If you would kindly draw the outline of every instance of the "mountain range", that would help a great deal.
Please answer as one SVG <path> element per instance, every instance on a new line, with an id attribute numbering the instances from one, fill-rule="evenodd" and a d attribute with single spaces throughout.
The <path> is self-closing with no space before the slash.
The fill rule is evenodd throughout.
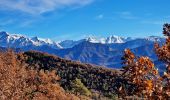
<path id="1" fill-rule="evenodd" d="M 49 39 L 44 39 L 36 37 L 29 38 L 29 37 L 21 35 L 15 34 L 10 34 L 6 32 L 0 32 L 0 47 L 6 48 L 10 47 L 11 48 L 18 48 L 22 50 L 23 51 L 36 50 L 56 55 L 66 59 L 79 61 L 85 63 L 89 63 L 93 64 L 107 67 L 112 68 L 119 68 L 122 66 L 121 62 L 121 57 L 123 54 L 124 49 L 129 48 L 138 56 L 148 56 L 155 62 L 157 67 L 161 67 L 161 63 L 157 61 L 157 58 L 154 52 L 154 44 L 155 42 L 159 42 L 161 44 L 165 42 L 165 38 L 157 36 L 151 36 L 143 38 L 135 38 L 131 37 L 123 38 L 125 37 L 113 36 L 115 35 L 105 38 L 97 38 L 93 36 L 83 39 L 75 41 L 73 40 L 66 40 L 58 42 L 55 42 Z"/>

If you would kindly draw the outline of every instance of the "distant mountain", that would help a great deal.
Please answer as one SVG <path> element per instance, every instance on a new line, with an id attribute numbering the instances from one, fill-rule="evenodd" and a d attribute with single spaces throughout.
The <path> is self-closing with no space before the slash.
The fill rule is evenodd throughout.
<path id="1" fill-rule="evenodd" d="M 154 45 L 155 41 L 159 42 L 161 44 L 165 42 L 165 38 L 158 37 L 154 36 L 150 36 L 152 37 L 134 39 L 130 41 L 128 41 L 124 43 L 114 43 L 110 44 L 94 43 L 86 41 L 83 42 L 77 45 L 72 48 L 64 49 L 60 50 L 59 48 L 55 54 L 61 57 L 73 60 L 77 60 L 82 62 L 85 63 L 90 63 L 102 66 L 104 66 L 112 68 L 121 68 L 122 64 L 121 63 L 121 58 L 123 54 L 124 49 L 129 48 L 138 56 L 148 56 L 155 62 L 159 62 L 157 61 L 157 57 L 155 54 L 154 49 Z M 159 66 L 163 64 L 161 63 L 156 63 L 156 66 L 161 67 Z"/>
<path id="2" fill-rule="evenodd" d="M 113 55 L 112 49 L 108 46 L 103 44 L 97 43 L 93 43 L 85 41 L 86 42 L 83 42 L 77 45 L 72 48 L 60 50 L 57 50 L 56 55 L 60 56 L 61 57 L 73 60 L 77 60 L 85 63 L 92 63 L 98 65 L 104 65 L 106 60 L 108 59 L 104 57 L 108 56 L 106 57 Z"/>
<path id="3" fill-rule="evenodd" d="M 93 43 L 97 43 L 106 44 L 119 43 L 124 43 L 128 41 L 133 40 L 131 37 L 126 38 L 113 35 L 114 36 L 110 36 L 106 38 L 97 38 L 93 36 L 92 38 L 92 36 L 87 38 L 86 37 L 86 41 Z"/>
<path id="4" fill-rule="evenodd" d="M 143 44 L 143 42 L 153 42 L 158 41 L 158 42 L 166 40 L 163 37 L 153 36 L 148 37 L 144 38 L 139 38 L 125 37 L 121 37 L 113 35 L 114 36 L 110 36 L 105 38 L 99 38 L 92 36 L 87 37 L 87 38 L 76 41 L 72 40 L 66 40 L 59 42 L 59 44 L 62 48 L 67 49 L 65 48 L 70 48 L 74 47 L 74 46 L 86 41 L 87 42 L 94 43 L 107 44 L 107 45 L 109 44 L 114 46 L 114 45 L 124 44 L 124 46 L 122 45 L 120 46 L 123 46 L 124 49 L 126 46 L 127 45 L 131 45 L 132 42 L 133 45 L 132 46 L 137 47 Z M 131 44 L 127 44 L 127 42 L 129 43 Z M 129 42 L 130 40 L 131 42 L 131 43 Z M 131 48 L 130 46 L 129 48 Z M 135 45 L 136 43 L 136 46 Z"/>
<path id="5" fill-rule="evenodd" d="M 123 54 L 124 49 L 127 47 L 134 47 L 132 43 L 132 45 L 124 46 L 124 44 L 120 44 L 114 47 L 113 45 L 109 45 L 98 43 L 93 43 L 89 42 L 85 41 L 87 42 L 83 42 L 77 45 L 72 48 L 67 49 L 57 50 L 57 52 L 55 52 L 55 54 L 61 57 L 66 58 L 72 60 L 77 60 L 86 63 L 90 63 L 102 66 L 105 66 L 115 68 L 120 68 L 122 66 L 121 63 L 121 58 Z M 155 54 L 154 51 L 154 46 L 153 48 L 154 42 L 143 42 L 143 44 L 139 46 L 131 49 L 137 56 L 147 56 L 151 57 L 154 62 L 157 59 Z M 120 47 L 120 49 L 118 48 L 116 47 Z"/>
<path id="6" fill-rule="evenodd" d="M 153 46 L 155 42 L 157 42 L 161 44 L 165 42 L 165 38 L 160 37 L 156 36 L 152 36 L 143 38 L 133 38 L 129 37 L 127 38 L 116 36 L 112 36 L 105 38 L 97 38 L 93 36 L 83 39 L 75 41 L 73 40 L 67 40 L 59 42 L 55 42 L 50 40 L 51 39 L 42 39 L 37 37 L 29 38 L 25 36 L 20 35 L 16 35 L 16 34 L 12 35 L 6 32 L 0 32 L 0 47 L 6 47 L 19 48 L 24 51 L 35 50 L 44 52 L 48 52 L 48 53 L 57 55 L 63 58 L 67 58 L 67 59 L 80 61 L 84 63 L 90 63 L 102 66 L 114 68 L 119 68 L 122 66 L 121 63 L 121 57 L 123 54 L 123 50 L 127 48 L 129 48 L 138 56 L 148 56 L 155 62 L 158 67 L 162 64 L 157 61 L 157 58 L 154 52 L 154 48 Z"/>
<path id="7" fill-rule="evenodd" d="M 72 40 L 66 40 L 59 42 L 59 45 L 63 48 L 71 48 L 75 46 L 76 45 L 77 45 L 82 42 L 87 41 L 84 39 L 76 41 Z"/>
<path id="8" fill-rule="evenodd" d="M 114 36 L 110 36 L 105 38 L 99 38 L 92 36 L 87 37 L 87 38 L 76 41 L 72 40 L 66 40 L 59 42 L 59 45 L 64 48 L 71 48 L 78 44 L 82 43 L 80 42 L 85 42 L 86 41 L 87 42 L 94 43 L 109 44 L 121 43 L 125 43 L 125 42 L 133 40 L 134 39 L 130 37 L 126 38 L 121 37 L 113 35 Z"/>
<path id="9" fill-rule="evenodd" d="M 41 39 L 37 37 L 29 38 L 25 36 L 14 34 L 10 34 L 6 32 L 0 32 L 0 46 L 5 47 L 20 48 L 25 49 L 30 47 L 34 47 L 34 48 L 43 46 L 47 46 L 52 48 L 54 49 L 58 49 L 62 48 L 58 43 L 54 42 L 50 41 L 52 40 L 46 39 Z"/>

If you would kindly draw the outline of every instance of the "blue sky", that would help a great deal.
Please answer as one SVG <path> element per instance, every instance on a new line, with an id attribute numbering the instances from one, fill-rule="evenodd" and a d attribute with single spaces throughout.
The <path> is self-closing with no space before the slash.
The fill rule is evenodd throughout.
<path id="1" fill-rule="evenodd" d="M 100 37 L 106 37 L 111 35 L 115 35 L 129 37 L 127 36 L 138 37 L 143 37 L 153 35 L 161 35 L 163 22 L 170 22 L 170 5 L 169 7 L 170 1 L 168 0 L 0 0 L 0 31 L 6 31 L 12 33 L 17 33 L 29 36 L 36 36 L 44 38 L 49 38 L 56 41 L 60 40 L 71 39 L 75 40 L 86 37 L 90 35 L 94 35 Z"/>

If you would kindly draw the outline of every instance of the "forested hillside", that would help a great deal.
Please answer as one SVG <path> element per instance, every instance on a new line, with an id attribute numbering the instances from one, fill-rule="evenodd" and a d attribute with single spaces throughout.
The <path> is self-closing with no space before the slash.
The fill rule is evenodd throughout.
<path id="1" fill-rule="evenodd" d="M 64 89 L 69 91 L 72 89 L 71 84 L 75 79 L 80 79 L 83 84 L 90 90 L 101 93 L 101 95 L 107 96 L 109 97 L 113 96 L 117 94 L 117 90 L 115 86 L 116 84 L 115 80 L 118 76 L 119 72 L 118 70 L 114 70 L 100 67 L 88 64 L 82 64 L 79 62 L 75 62 L 68 60 L 62 59 L 56 56 L 48 55 L 50 54 L 45 54 L 40 52 L 30 51 L 31 52 L 27 52 L 21 53 L 19 54 L 18 58 L 31 66 L 35 66 L 34 67 L 39 69 L 40 71 L 41 69 L 48 70 L 56 70 L 57 74 L 61 77 L 61 81 L 60 82 L 62 87 L 64 87 Z"/>

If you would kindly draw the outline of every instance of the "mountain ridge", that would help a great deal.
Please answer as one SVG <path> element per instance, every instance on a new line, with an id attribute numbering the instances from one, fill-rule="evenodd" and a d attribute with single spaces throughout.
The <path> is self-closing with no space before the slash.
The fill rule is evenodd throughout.
<path id="1" fill-rule="evenodd" d="M 108 36 L 110 37 L 103 38 L 99 38 L 94 36 L 90 36 L 83 39 L 77 40 L 66 40 L 55 42 L 57 41 L 53 41 L 49 39 L 45 39 L 37 37 L 38 36 L 32 37 L 28 37 L 23 35 L 17 34 L 11 34 L 7 32 L 4 31 L 0 32 L 0 41 L 1 43 L 5 41 L 7 42 L 3 44 L 5 45 L 3 46 L 7 45 L 7 43 L 12 45 L 17 44 L 18 44 L 19 47 L 31 45 L 38 46 L 46 45 L 56 49 L 60 49 L 71 48 L 80 43 L 86 41 L 93 43 L 110 44 L 118 44 L 125 43 L 131 41 L 140 39 L 144 39 L 152 41 L 156 41 L 163 38 L 164 37 L 156 36 L 152 36 L 140 38 L 136 37 L 138 38 L 130 37 L 122 37 L 114 35 Z M 7 40 L 3 40 L 3 38 L 5 39 Z M 2 47 L 2 44 L 1 45 Z"/>
<path id="2" fill-rule="evenodd" d="M 105 40 L 108 40 L 108 44 L 98 40 L 100 40 L 101 39 L 95 39 L 94 37 L 83 39 L 77 41 L 71 40 L 67 40 L 59 42 L 55 42 L 49 39 L 43 39 L 36 37 L 29 38 L 25 36 L 15 34 L 11 35 L 9 33 L 5 32 L 0 32 L 0 46 L 3 47 L 19 48 L 23 51 L 35 50 L 45 52 L 52 54 L 71 60 L 79 61 L 83 63 L 89 63 L 101 66 L 112 68 L 120 68 L 121 66 L 121 57 L 123 53 L 124 49 L 128 48 L 132 50 L 138 56 L 150 56 L 153 61 L 158 62 L 154 60 L 156 59 L 156 57 L 153 46 L 155 42 L 157 42 L 161 44 L 165 42 L 165 38 L 164 38 L 157 36 L 152 36 L 144 38 L 123 38 L 115 36 L 111 36 Z M 103 37 L 101 40 L 104 40 Z"/>

